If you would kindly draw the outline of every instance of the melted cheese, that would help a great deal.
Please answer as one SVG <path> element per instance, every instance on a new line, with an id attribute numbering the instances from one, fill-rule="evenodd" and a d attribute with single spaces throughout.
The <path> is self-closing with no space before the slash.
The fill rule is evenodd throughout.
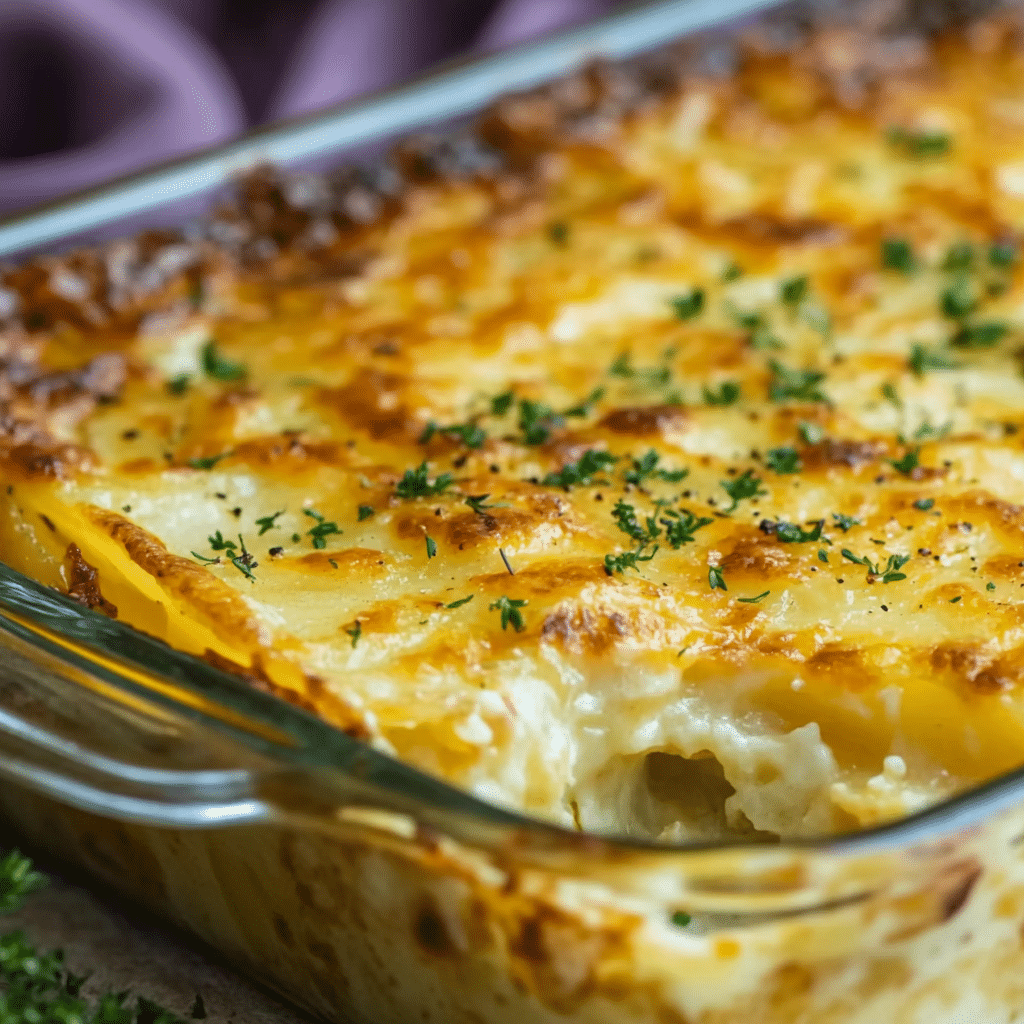
<path id="1" fill-rule="evenodd" d="M 849 110 L 809 80 L 801 60 L 754 61 L 733 80 L 694 84 L 613 124 L 601 139 L 555 146 L 529 182 L 451 181 L 411 187 L 397 212 L 338 245 L 361 254 L 358 272 L 290 282 L 224 272 L 202 313 L 175 308 L 127 337 L 63 324 L 45 336 L 44 361 L 59 369 L 108 349 L 126 353 L 131 371 L 117 402 L 50 412 L 49 434 L 89 454 L 58 480 L 8 457 L 0 549 L 6 562 L 67 589 L 66 546 L 75 542 L 121 619 L 190 651 L 228 658 L 394 754 L 497 802 L 569 824 L 677 839 L 726 833 L 815 835 L 895 817 L 1024 762 L 1024 375 L 1024 277 L 989 254 L 1024 222 L 1022 175 L 1024 60 L 1013 47 L 980 50 L 962 42 L 939 45 L 921 72 L 876 84 L 867 104 Z M 590 481 L 564 486 L 545 480 L 593 451 L 608 455 Z M 450 475 L 450 485 L 431 496 L 405 497 L 401 479 L 425 462 L 428 482 Z M 245 377 L 219 380 L 202 355 L 208 339 Z M 884 240 L 906 240 L 914 266 L 885 267 Z M 732 502 L 726 490 L 747 474 L 757 493 Z M 948 152 L 919 152 L 928 131 L 948 140 Z M 643 545 L 619 528 L 617 517 L 634 516 Z M 182 395 L 165 386 L 182 372 L 191 378 Z M 243 543 L 258 565 L 230 562 Z M 616 572 L 614 558 L 633 551 L 637 561 Z M 708 522 L 678 532 L 687 514 Z M 218 530 L 236 549 L 215 550 Z"/>

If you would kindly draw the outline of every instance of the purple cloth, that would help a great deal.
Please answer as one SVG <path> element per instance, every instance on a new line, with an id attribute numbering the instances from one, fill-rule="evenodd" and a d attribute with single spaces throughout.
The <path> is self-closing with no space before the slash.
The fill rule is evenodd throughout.
<path id="1" fill-rule="evenodd" d="M 318 4 L 311 0 L 0 0 L 0 211 L 11 211 L 183 153 L 230 139 L 258 122 L 299 114 L 406 79 L 431 64 L 470 49 L 497 49 L 607 12 L 613 0 L 327 0 Z"/>

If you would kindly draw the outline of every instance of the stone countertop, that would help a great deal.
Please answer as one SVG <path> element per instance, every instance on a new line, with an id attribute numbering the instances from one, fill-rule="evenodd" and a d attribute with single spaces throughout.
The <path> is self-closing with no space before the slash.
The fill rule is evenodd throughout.
<path id="1" fill-rule="evenodd" d="M 90 974 L 81 992 L 87 996 L 106 991 L 130 990 L 132 995 L 145 997 L 189 1020 L 199 994 L 206 1024 L 313 1024 L 314 1019 L 284 1005 L 274 996 L 255 987 L 184 936 L 107 892 L 100 896 L 74 882 L 48 872 L 49 885 L 30 896 L 20 911 L 0 918 L 0 933 L 21 929 L 40 951 L 63 948 L 68 969 L 79 975 Z"/>

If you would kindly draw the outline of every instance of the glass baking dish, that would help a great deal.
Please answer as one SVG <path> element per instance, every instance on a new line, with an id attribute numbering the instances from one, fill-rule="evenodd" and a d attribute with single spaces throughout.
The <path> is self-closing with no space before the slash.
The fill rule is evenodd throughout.
<path id="1" fill-rule="evenodd" d="M 553 1021 L 619 1024 L 1020 1024 L 1024 1019 L 1024 770 L 893 824 L 827 840 L 748 845 L 736 842 L 671 846 L 573 832 L 493 807 L 374 749 L 239 679 L 94 612 L 0 564 L 0 812 L 17 838 L 73 862 L 193 932 L 252 974 L 328 1020 L 379 1024 Z M 753 0 L 723 0 L 715 4 L 656 4 L 521 50 L 457 66 L 413 86 L 259 134 L 232 146 L 173 164 L 0 225 L 0 253 L 60 246 L 186 215 L 190 202 L 208 201 L 240 169 L 261 158 L 305 168 L 429 121 L 446 123 L 502 92 L 563 74 L 591 56 L 622 57 L 767 5 Z"/>

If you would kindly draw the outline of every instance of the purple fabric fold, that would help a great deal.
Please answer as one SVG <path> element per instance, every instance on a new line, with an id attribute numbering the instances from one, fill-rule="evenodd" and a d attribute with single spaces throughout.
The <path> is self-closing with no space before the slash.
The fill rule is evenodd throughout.
<path id="1" fill-rule="evenodd" d="M 304 113 L 409 78 L 431 64 L 470 49 L 496 49 L 602 14 L 613 6 L 611 0 L 328 0 L 317 5 L 310 0 L 0 0 L 0 212 L 11 211 L 234 137 L 260 121 Z"/>

